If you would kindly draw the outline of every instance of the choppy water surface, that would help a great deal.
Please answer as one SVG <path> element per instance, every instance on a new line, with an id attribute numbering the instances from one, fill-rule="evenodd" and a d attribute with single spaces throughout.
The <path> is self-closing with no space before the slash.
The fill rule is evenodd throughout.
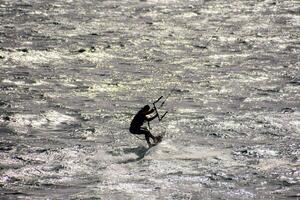
<path id="1" fill-rule="evenodd" d="M 49 1 L 29 0 L 1 0 L 0 5 L 0 189 L 1 199 L 143 199 L 300 199 L 300 67 L 299 63 L 300 47 L 300 3 L 296 0 L 227 1 L 157 0 L 134 1 L 58 0 Z M 168 110 L 168 114 L 161 123 L 152 122 L 152 132 L 156 134 L 165 133 L 165 138 L 163 142 L 146 153 L 146 143 L 129 134 L 128 129 L 130 121 L 139 108 L 171 92 L 161 112 Z"/>

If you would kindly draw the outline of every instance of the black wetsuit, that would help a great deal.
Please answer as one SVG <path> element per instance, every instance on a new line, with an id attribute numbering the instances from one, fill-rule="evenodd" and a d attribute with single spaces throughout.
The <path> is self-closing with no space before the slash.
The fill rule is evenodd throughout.
<path id="1" fill-rule="evenodd" d="M 147 118 L 147 116 L 145 116 L 154 112 L 154 109 L 153 109 L 149 111 L 145 111 L 142 109 L 136 114 L 132 121 L 130 126 L 129 131 L 133 134 L 145 135 L 145 138 L 149 146 L 151 145 L 150 141 L 150 137 L 154 142 L 155 144 L 156 140 L 156 139 L 147 128 L 143 128 L 142 125 L 143 125 L 145 121 L 149 121 L 148 122 L 156 118 L 159 115 L 156 115 L 150 118 Z"/>

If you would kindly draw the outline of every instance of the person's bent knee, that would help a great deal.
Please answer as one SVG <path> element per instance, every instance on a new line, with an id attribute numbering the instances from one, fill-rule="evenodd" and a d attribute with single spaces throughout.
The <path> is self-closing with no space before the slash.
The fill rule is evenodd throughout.
<path id="1" fill-rule="evenodd" d="M 141 132 L 139 129 L 133 129 L 131 128 L 129 129 L 130 133 L 135 134 L 144 134 L 142 133 Z"/>

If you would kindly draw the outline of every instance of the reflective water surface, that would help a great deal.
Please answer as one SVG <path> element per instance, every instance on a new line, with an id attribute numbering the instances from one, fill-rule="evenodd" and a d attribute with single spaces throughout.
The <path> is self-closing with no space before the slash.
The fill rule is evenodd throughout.
<path id="1" fill-rule="evenodd" d="M 1 0 L 0 6 L 0 199 L 300 199 L 300 72 L 300 45 L 299 41 L 300 5 L 297 0 L 278 1 L 274 0 L 247 1 L 195 0 L 142 0 L 138 1 L 58 0 L 45 1 L 37 0 Z M 170 111 L 161 122 L 153 121 L 151 128 L 153 135 L 164 134 L 163 142 L 148 151 L 145 141 L 140 140 L 129 133 L 128 128 L 133 115 L 143 106 L 156 100 L 160 95 L 169 96 L 160 112 Z"/>

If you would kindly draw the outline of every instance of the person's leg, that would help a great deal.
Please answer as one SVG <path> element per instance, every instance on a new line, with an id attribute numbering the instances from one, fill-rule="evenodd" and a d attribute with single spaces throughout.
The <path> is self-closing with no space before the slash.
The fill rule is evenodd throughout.
<path id="1" fill-rule="evenodd" d="M 145 135 L 145 139 L 146 139 L 148 145 L 151 146 L 150 137 L 155 143 L 156 139 L 153 135 L 152 135 L 150 131 L 146 129 L 142 129 L 139 131 Z"/>
<path id="2" fill-rule="evenodd" d="M 149 147 L 151 146 L 151 144 L 149 134 L 145 133 L 145 138 Z"/>
<path id="3" fill-rule="evenodd" d="M 153 141 L 155 139 L 155 135 L 154 137 L 149 130 L 145 128 L 141 128 L 140 131 L 144 134 L 149 136 L 146 137 L 150 137 Z"/>

